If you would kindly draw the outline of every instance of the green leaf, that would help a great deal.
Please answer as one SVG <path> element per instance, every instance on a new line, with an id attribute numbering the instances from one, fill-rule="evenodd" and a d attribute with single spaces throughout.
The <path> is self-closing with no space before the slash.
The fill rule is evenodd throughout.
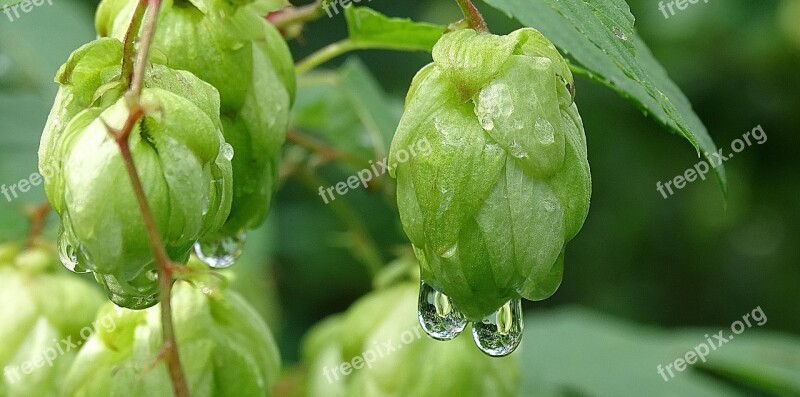
<path id="1" fill-rule="evenodd" d="M 367 7 L 356 7 L 350 6 L 344 9 L 351 41 L 361 48 L 380 48 L 411 51 L 430 51 L 445 31 L 446 27 L 432 24 L 415 22 L 409 19 L 395 18 L 390 18 Z"/>
<path id="2" fill-rule="evenodd" d="M 524 342 L 522 349 L 522 362 L 526 372 L 533 375 L 524 379 L 522 390 L 522 396 L 540 396 L 540 390 L 557 390 L 556 396 L 644 396 L 657 397 L 680 396 L 709 397 L 734 397 L 746 395 L 733 387 L 696 371 L 691 366 L 666 382 L 657 371 L 657 365 L 668 365 L 698 343 L 697 339 L 683 343 L 673 343 L 668 332 L 631 324 L 580 308 L 568 308 L 547 312 L 542 312 L 526 316 Z"/>
<path id="3" fill-rule="evenodd" d="M 634 30 L 634 18 L 624 0 L 606 0 L 598 1 L 572 0 L 484 0 L 489 4 L 505 12 L 527 26 L 536 28 L 585 69 L 583 74 L 615 91 L 676 133 L 686 138 L 697 150 L 708 158 L 717 149 L 706 128 L 692 109 L 690 102 L 670 78 Z M 726 173 L 723 165 L 718 165 L 715 169 L 723 194 L 727 197 Z"/>
<path id="4" fill-rule="evenodd" d="M 736 340 L 732 340 L 709 355 L 707 362 L 699 365 L 710 372 L 777 395 L 788 396 L 800 395 L 800 340 L 796 337 L 774 333 L 760 332 L 753 330 L 748 330 L 742 334 L 735 336 Z M 701 333 L 697 331 L 686 332 L 683 346 L 693 346 L 702 342 Z M 709 336 L 714 332 L 708 332 Z"/>

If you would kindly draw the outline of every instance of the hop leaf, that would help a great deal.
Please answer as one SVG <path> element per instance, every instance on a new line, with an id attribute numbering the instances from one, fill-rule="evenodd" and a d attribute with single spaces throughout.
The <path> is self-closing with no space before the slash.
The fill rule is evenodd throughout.
<path id="1" fill-rule="evenodd" d="M 562 277 L 564 246 L 579 231 L 588 212 L 591 184 L 583 125 L 572 97 L 573 80 L 568 66 L 553 45 L 536 30 L 523 28 L 505 37 L 465 30 L 445 34 L 433 50 L 434 62 L 421 70 L 412 83 L 406 102 L 406 108 L 392 145 L 392 152 L 426 138 L 431 145 L 432 155 L 415 157 L 391 171 L 398 180 L 398 202 L 401 218 L 421 265 L 423 279 L 453 300 L 455 306 L 473 321 L 479 320 L 512 299 L 523 297 L 534 300 L 545 299 L 556 290 Z"/>

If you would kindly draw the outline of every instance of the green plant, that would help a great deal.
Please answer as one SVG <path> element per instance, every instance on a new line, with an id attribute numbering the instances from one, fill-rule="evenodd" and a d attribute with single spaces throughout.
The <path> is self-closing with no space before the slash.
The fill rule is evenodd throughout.
<path id="1" fill-rule="evenodd" d="M 54 246 L 37 242 L 28 247 L 10 243 L 0 245 L 0 297 L 5 302 L 15 302 L 1 306 L 0 314 L 4 320 L 0 326 L 0 337 L 4 342 L 0 348 L 0 365 L 3 369 L 3 380 L 0 384 L 0 397 L 31 397 L 55 395 L 63 385 L 63 380 L 77 354 L 77 343 L 86 333 L 85 328 L 93 323 L 95 313 L 102 304 L 102 297 L 90 284 L 58 271 L 59 265 Z"/>
<path id="2" fill-rule="evenodd" d="M 488 356 L 511 355 L 523 338 L 521 299 L 542 300 L 561 285 L 565 244 L 578 233 L 588 212 L 591 183 L 583 125 L 575 103 L 574 73 L 605 84 L 633 101 L 708 156 L 716 148 L 686 100 L 636 36 L 630 11 L 622 0 L 605 0 L 592 5 L 578 0 L 551 1 L 491 0 L 487 2 L 531 26 L 504 36 L 492 35 L 478 9 L 468 0 L 457 0 L 466 18 L 447 27 L 387 17 L 366 8 L 349 7 L 344 10 L 350 37 L 328 46 L 295 66 L 283 38 L 297 36 L 304 24 L 322 15 L 329 1 L 293 8 L 280 1 L 172 0 L 104 0 L 97 11 L 96 28 L 102 38 L 77 50 L 56 77 L 61 88 L 41 142 L 40 168 L 56 163 L 56 174 L 46 179 L 48 197 L 62 221 L 61 259 L 71 270 L 91 270 L 115 304 L 137 310 L 161 304 L 146 312 L 107 308 L 100 315 L 120 311 L 120 327 L 99 333 L 80 354 L 67 379 L 67 395 L 166 395 L 268 395 L 277 373 L 277 353 L 267 330 L 235 295 L 192 289 L 217 277 L 202 267 L 186 266 L 192 246 L 199 258 L 215 269 L 232 265 L 240 251 L 244 232 L 263 222 L 279 180 L 278 168 L 295 92 L 295 74 L 304 74 L 336 56 L 359 48 L 432 52 L 433 62 L 420 71 L 408 92 L 405 112 L 394 135 L 372 134 L 378 158 L 392 137 L 388 163 L 349 157 L 297 132 L 289 140 L 330 160 L 350 161 L 378 173 L 376 162 L 397 177 L 397 200 L 400 216 L 419 263 L 422 282 L 416 292 L 417 276 L 378 291 L 358 303 L 345 317 L 328 321 L 308 339 L 307 358 L 315 364 L 355 358 L 368 342 L 408 323 L 415 301 L 422 330 L 437 339 L 452 340 L 471 322 L 474 340 Z M 409 381 L 400 385 L 384 374 L 359 374 L 348 380 L 339 393 L 361 395 L 434 391 L 456 394 L 478 389 L 495 395 L 516 394 L 517 370 L 513 357 L 494 359 L 464 349 L 465 337 L 444 345 L 428 340 L 392 357 L 389 365 Z M 383 259 L 347 205 L 334 197 L 330 207 L 355 231 L 344 240 L 377 277 Z M 411 363 L 423 361 L 434 356 L 456 369 L 452 381 L 438 384 Z M 371 313 L 399 299 L 402 314 L 370 318 Z M 429 144 L 429 153 L 409 156 L 405 149 L 420 148 L 419 141 Z M 149 371 L 143 363 L 155 356 L 166 364 Z M 314 395 L 328 392 L 310 376 L 308 382 Z M 314 173 L 300 172 L 309 186 L 317 185 Z M 291 169 L 302 168 L 289 153 L 284 163 Z M 724 168 L 715 168 L 725 193 Z M 486 380 L 475 376 L 476 370 L 493 374 Z M 575 58 L 565 61 L 556 47 Z M 358 175 L 365 188 L 372 181 Z"/>
<path id="3" fill-rule="evenodd" d="M 466 29 L 444 35 L 433 49 L 434 62 L 419 72 L 411 86 L 405 112 L 392 145 L 394 151 L 422 138 L 432 143 L 432 155 L 414 157 L 391 170 L 398 179 L 398 200 L 401 218 L 421 264 L 423 282 L 420 292 L 420 310 L 426 332 L 440 339 L 451 339 L 464 329 L 467 319 L 472 321 L 476 343 L 489 355 L 506 355 L 515 349 L 522 336 L 520 297 L 538 301 L 552 295 L 562 280 L 564 244 L 578 233 L 588 212 L 591 187 L 583 126 L 569 90 L 575 85 L 568 67 L 554 46 L 535 29 L 523 29 L 506 36 L 495 36 Z"/>

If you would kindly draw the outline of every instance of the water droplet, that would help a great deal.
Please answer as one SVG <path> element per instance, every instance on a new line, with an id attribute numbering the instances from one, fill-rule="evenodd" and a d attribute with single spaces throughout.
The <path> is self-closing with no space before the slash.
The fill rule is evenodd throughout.
<path id="1" fill-rule="evenodd" d="M 231 267 L 241 254 L 246 237 L 245 233 L 242 232 L 237 235 L 223 238 L 215 241 L 205 242 L 197 242 L 194 246 L 194 250 L 199 259 L 212 268 L 221 269 Z"/>
<path id="2" fill-rule="evenodd" d="M 512 156 L 519 159 L 527 158 L 528 154 L 525 150 L 520 144 L 515 141 L 512 141 L 509 146 L 509 151 Z"/>
<path id="3" fill-rule="evenodd" d="M 59 234 L 57 245 L 60 262 L 69 270 L 75 273 L 87 273 L 90 271 L 80 264 L 79 251 L 71 244 L 69 242 L 65 232 L 62 230 Z"/>
<path id="4" fill-rule="evenodd" d="M 229 162 L 233 159 L 234 155 L 234 151 L 233 147 L 229 144 L 228 143 L 224 143 L 221 148 L 221 153 L 225 159 L 226 158 Z"/>
<path id="5" fill-rule="evenodd" d="M 444 258 L 452 258 L 455 254 L 456 253 L 458 248 L 458 244 L 455 244 L 449 248 L 443 253 L 440 255 Z"/>
<path id="6" fill-rule="evenodd" d="M 494 313 L 484 318 L 482 321 L 473 323 L 473 338 L 479 349 L 489 356 L 496 357 L 501 357 L 512 353 L 519 345 L 522 339 L 523 321 L 521 303 L 521 299 L 515 299 L 508 302 Z"/>
<path id="7" fill-rule="evenodd" d="M 543 202 L 544 208 L 549 212 L 555 212 L 558 206 L 556 202 L 551 199 L 545 199 Z"/>
<path id="8" fill-rule="evenodd" d="M 623 41 L 627 41 L 628 40 L 628 36 L 619 28 L 618 27 L 614 27 L 612 30 L 612 33 L 619 39 Z"/>
<path id="9" fill-rule="evenodd" d="M 555 142 L 555 129 L 553 125 L 548 121 L 542 118 L 538 118 L 535 122 L 534 127 L 534 133 L 538 141 L 543 144 L 551 144 Z"/>
<path id="10" fill-rule="evenodd" d="M 494 129 L 494 123 L 492 115 L 489 113 L 482 113 L 479 118 L 480 123 L 483 129 L 487 131 L 490 131 Z"/>
<path id="11" fill-rule="evenodd" d="M 463 314 L 452 305 L 450 298 L 436 290 L 423 280 L 420 285 L 420 290 L 418 306 L 418 316 L 422 329 L 431 337 L 438 340 L 451 340 L 457 336 L 465 329 L 467 322 Z"/>

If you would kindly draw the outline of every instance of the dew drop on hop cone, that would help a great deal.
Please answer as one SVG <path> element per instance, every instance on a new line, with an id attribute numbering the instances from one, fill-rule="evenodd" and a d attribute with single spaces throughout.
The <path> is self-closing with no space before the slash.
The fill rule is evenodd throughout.
<path id="1" fill-rule="evenodd" d="M 486 317 L 479 322 L 473 322 L 473 338 L 479 349 L 488 355 L 494 357 L 501 357 L 512 353 L 519 345 L 522 339 L 523 321 L 521 303 L 521 299 L 515 299 L 508 302 L 494 313 Z"/>
<path id="2" fill-rule="evenodd" d="M 457 336 L 465 329 L 467 322 L 465 316 L 453 306 L 449 297 L 436 290 L 424 281 L 421 281 L 418 306 L 418 316 L 422 329 L 432 338 L 445 341 L 453 339 Z"/>
<path id="3" fill-rule="evenodd" d="M 211 267 L 217 269 L 224 269 L 232 266 L 241 254 L 242 252 L 246 237 L 246 233 L 242 232 L 234 236 L 225 237 L 221 239 L 212 241 L 199 241 L 195 243 L 194 250 L 199 259 Z"/>
<path id="4" fill-rule="evenodd" d="M 78 252 L 76 248 L 69 243 L 65 232 L 61 231 L 58 236 L 57 247 L 59 258 L 64 267 L 73 272 L 81 274 L 90 272 L 89 270 L 84 268 L 80 263 Z"/>

